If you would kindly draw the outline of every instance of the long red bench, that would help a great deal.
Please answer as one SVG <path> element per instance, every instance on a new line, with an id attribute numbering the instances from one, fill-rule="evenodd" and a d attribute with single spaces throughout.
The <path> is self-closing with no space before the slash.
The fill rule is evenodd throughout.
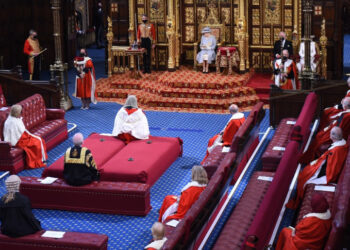
<path id="1" fill-rule="evenodd" d="M 228 173 L 235 161 L 236 157 L 236 153 L 229 153 L 225 155 L 225 156 L 219 167 L 215 173 L 210 180 L 206 188 L 201 194 L 196 202 L 192 206 L 188 211 L 183 219 L 179 223 L 175 228 L 171 228 L 170 226 L 166 226 L 166 236 L 168 239 L 164 245 L 162 249 L 167 249 L 171 250 L 178 249 L 186 249 L 189 242 L 194 239 L 207 220 L 213 210 L 221 197 L 222 188 L 223 188 L 227 180 Z"/>
<path id="2" fill-rule="evenodd" d="M 237 152 L 245 146 L 242 146 L 246 143 L 246 139 L 249 138 L 251 130 L 253 129 L 255 125 L 259 123 L 263 118 L 265 113 L 263 109 L 263 103 L 261 102 L 254 106 L 252 110 L 245 121 L 236 133 L 234 137 L 231 145 L 230 152 Z M 217 169 L 224 157 L 228 153 L 222 152 L 223 147 L 218 145 L 212 151 L 206 159 L 203 165 L 208 175 L 208 178 L 211 178 Z M 249 154 L 244 154 L 245 158 L 249 158 Z M 244 162 L 243 158 L 242 160 L 243 164 Z M 257 132 L 255 138 L 257 137 Z"/>
<path id="3" fill-rule="evenodd" d="M 126 145 L 120 140 L 110 136 L 105 136 L 93 133 L 85 140 L 83 146 L 90 149 L 100 172 L 100 181 L 128 182 L 134 182 L 145 183 L 152 186 L 164 172 L 182 153 L 182 141 L 180 138 L 160 137 L 152 136 L 147 140 L 141 140 L 133 141 Z M 49 176 L 54 177 L 63 178 L 64 160 L 63 156 L 44 170 L 42 176 L 45 177 Z"/>
<path id="4" fill-rule="evenodd" d="M 22 107 L 22 112 L 23 122 L 26 128 L 32 133 L 44 139 L 48 151 L 68 138 L 67 121 L 64 119 L 65 111 L 60 109 L 47 109 L 43 98 L 40 94 L 36 94 L 27 98 L 19 103 Z M 13 174 L 20 172 L 25 168 L 26 164 L 24 151 L 21 148 L 13 147 L 8 142 L 0 141 L 0 171 L 9 171 Z M 9 113 L 9 110 L 0 112 L 0 136 L 3 141 L 3 129 L 4 123 L 7 118 Z"/>
<path id="5" fill-rule="evenodd" d="M 289 142 L 290 138 L 296 119 L 294 118 L 283 118 L 277 128 L 273 137 L 267 147 L 261 159 L 263 171 L 276 171 L 278 165 L 283 155 L 285 148 Z"/>
<path id="6" fill-rule="evenodd" d="M 279 215 L 290 185 L 298 165 L 298 159 L 303 150 L 310 132 L 311 123 L 316 111 L 317 103 L 317 97 L 314 93 L 310 93 L 306 99 L 305 103 L 293 129 L 291 141 L 287 145 L 285 152 L 278 167 L 273 180 L 255 217 L 248 231 L 246 241 L 250 241 L 250 239 L 257 238 L 258 242 L 255 242 L 257 249 L 262 249 L 267 245 L 272 233 Z"/>
<path id="7" fill-rule="evenodd" d="M 43 230 L 33 234 L 17 238 L 12 238 L 7 236 L 0 233 L 0 249 L 13 250 L 25 249 L 26 250 L 45 250 L 49 249 L 62 250 L 107 250 L 108 239 L 108 235 L 90 233 L 70 232 L 65 232 L 63 238 L 52 238 L 42 237 L 42 235 L 45 231 Z"/>
<path id="8" fill-rule="evenodd" d="M 58 179 L 51 184 L 42 184 L 37 177 L 21 177 L 21 181 L 20 192 L 29 197 L 33 208 L 52 209 L 100 213 L 119 214 L 142 216 L 147 215 L 151 209 L 150 200 L 150 187 L 148 184 L 136 183 L 114 182 L 108 182 L 104 181 L 91 183 L 83 186 L 71 186 L 67 184 L 62 179 Z"/>
<path id="9" fill-rule="evenodd" d="M 254 172 L 242 196 L 234 210 L 230 216 L 220 234 L 219 238 L 217 239 L 213 249 L 219 250 L 220 249 L 240 249 L 244 241 L 244 239 L 251 223 L 270 185 L 272 180 L 269 180 L 269 178 L 273 178 L 274 174 L 273 172 L 268 172 L 258 171 Z"/>

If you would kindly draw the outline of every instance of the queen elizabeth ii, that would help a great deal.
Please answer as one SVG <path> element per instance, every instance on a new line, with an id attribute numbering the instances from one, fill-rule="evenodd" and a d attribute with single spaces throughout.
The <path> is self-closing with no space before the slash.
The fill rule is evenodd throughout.
<path id="1" fill-rule="evenodd" d="M 216 59 L 215 58 L 215 54 L 216 40 L 215 36 L 211 34 L 211 29 L 208 27 L 204 27 L 201 32 L 202 34 L 200 46 L 200 51 L 197 55 L 196 59 L 198 62 L 203 64 L 203 73 L 208 73 L 209 64 Z"/>

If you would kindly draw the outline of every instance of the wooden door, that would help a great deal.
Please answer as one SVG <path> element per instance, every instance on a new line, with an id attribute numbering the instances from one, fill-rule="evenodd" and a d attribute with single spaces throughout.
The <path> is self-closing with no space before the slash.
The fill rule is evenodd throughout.
<path id="1" fill-rule="evenodd" d="M 113 31 L 114 37 L 113 44 L 116 45 L 128 45 L 129 43 L 128 33 L 129 25 L 129 7 L 128 0 L 112 0 L 111 3 L 110 8 L 113 27 Z"/>

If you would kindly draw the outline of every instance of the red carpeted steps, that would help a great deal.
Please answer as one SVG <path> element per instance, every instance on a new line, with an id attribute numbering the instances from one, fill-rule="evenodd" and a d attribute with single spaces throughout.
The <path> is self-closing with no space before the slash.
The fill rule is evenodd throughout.
<path id="1" fill-rule="evenodd" d="M 260 100 L 264 102 L 266 104 L 270 103 L 269 102 L 270 85 L 273 84 L 273 80 L 271 80 L 272 74 L 270 73 L 255 73 L 253 77 L 252 76 L 245 86 L 249 87 L 254 88 Z"/>

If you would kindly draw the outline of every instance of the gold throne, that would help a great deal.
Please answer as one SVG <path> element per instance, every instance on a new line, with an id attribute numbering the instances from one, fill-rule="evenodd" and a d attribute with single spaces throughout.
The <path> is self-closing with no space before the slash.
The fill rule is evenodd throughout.
<path id="1" fill-rule="evenodd" d="M 198 29 L 198 41 L 194 43 L 194 69 L 197 70 L 197 66 L 202 66 L 202 64 L 197 63 L 196 57 L 198 53 L 199 43 L 200 45 L 202 35 L 201 32 L 204 27 L 209 27 L 211 30 L 213 35 L 216 37 L 217 47 L 219 47 L 225 44 L 225 25 L 219 21 L 218 16 L 217 17 L 218 10 L 214 4 L 214 6 L 210 5 L 209 8 L 209 14 L 205 21 L 204 22 L 199 24 Z"/>

